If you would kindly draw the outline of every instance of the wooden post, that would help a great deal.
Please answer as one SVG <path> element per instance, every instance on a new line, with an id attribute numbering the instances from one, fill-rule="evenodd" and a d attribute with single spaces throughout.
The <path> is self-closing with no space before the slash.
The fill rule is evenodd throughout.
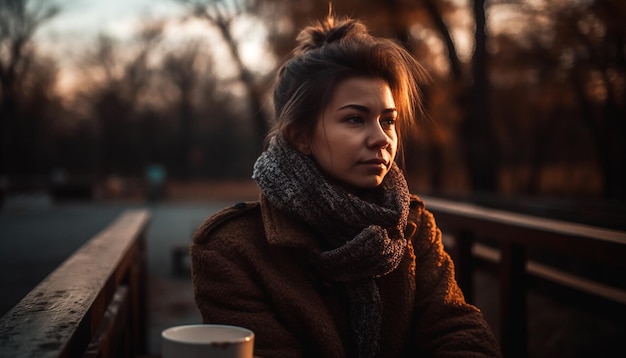
<path id="1" fill-rule="evenodd" d="M 474 241 L 474 235 L 469 231 L 459 231 L 455 236 L 454 256 L 455 272 L 457 282 L 462 290 L 464 294 L 466 301 L 470 303 L 474 303 L 474 284 L 473 279 L 474 263 L 472 253 L 472 249 Z"/>
<path id="2" fill-rule="evenodd" d="M 524 358 L 528 356 L 527 337 L 527 306 L 526 302 L 527 282 L 525 267 L 526 261 L 526 256 L 525 249 L 522 245 L 507 243 L 506 242 L 501 245 L 501 269 L 500 290 L 502 342 L 502 349 L 505 357 L 515 357 Z"/>

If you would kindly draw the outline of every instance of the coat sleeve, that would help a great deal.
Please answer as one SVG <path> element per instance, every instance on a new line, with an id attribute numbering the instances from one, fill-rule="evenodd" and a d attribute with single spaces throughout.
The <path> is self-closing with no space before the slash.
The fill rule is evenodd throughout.
<path id="1" fill-rule="evenodd" d="M 413 238 L 413 243 L 416 256 L 416 300 L 415 335 L 416 349 L 428 356 L 463 357 L 501 357 L 501 352 L 498 343 L 490 327 L 484 319 L 481 311 L 476 307 L 467 303 L 462 292 L 455 279 L 453 260 L 444 249 L 441 231 L 436 225 L 433 215 L 421 205 L 417 212 L 417 222 L 418 230 Z"/>
<path id="2" fill-rule="evenodd" d="M 194 295 L 204 323 L 211 324 L 224 324 L 240 326 L 250 329 L 255 333 L 255 357 L 295 357 L 303 355 L 302 349 L 289 331 L 283 327 L 270 305 L 250 259 L 253 251 L 264 249 L 250 243 L 254 241 L 253 233 L 258 229 L 253 221 L 244 219 L 248 213 L 241 214 L 226 211 L 219 213 L 208 219 L 196 232 L 190 249 Z"/>

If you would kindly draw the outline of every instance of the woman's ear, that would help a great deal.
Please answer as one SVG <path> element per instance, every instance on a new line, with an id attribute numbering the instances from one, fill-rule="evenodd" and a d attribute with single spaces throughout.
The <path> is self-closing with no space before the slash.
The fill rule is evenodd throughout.
<path id="1" fill-rule="evenodd" d="M 310 145 L 308 140 L 305 135 L 300 134 L 294 138 L 294 145 L 298 151 L 299 151 L 305 155 L 309 155 L 311 154 L 311 150 Z"/>
<path id="2" fill-rule="evenodd" d="M 307 136 L 303 133 L 299 131 L 292 129 L 288 129 L 286 134 L 292 144 L 297 150 L 305 155 L 310 155 L 311 151 L 310 144 Z"/>

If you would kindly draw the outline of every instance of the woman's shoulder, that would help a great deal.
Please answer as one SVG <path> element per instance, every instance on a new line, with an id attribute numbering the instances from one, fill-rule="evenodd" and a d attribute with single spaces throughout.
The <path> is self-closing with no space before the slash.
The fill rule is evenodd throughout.
<path id="1" fill-rule="evenodd" d="M 240 202 L 228 207 L 223 208 L 208 217 L 195 231 L 193 239 L 194 243 L 201 243 L 223 232 L 231 232 L 236 235 L 241 232 L 246 232 L 250 233 L 249 229 L 250 225 L 255 225 L 261 220 L 260 209 L 260 205 L 258 201 L 253 201 L 249 202 Z"/>
<path id="2" fill-rule="evenodd" d="M 411 194 L 410 207 L 410 212 L 408 220 L 409 224 L 414 225 L 418 233 L 423 234 L 421 236 L 425 235 L 429 237 L 432 237 L 437 229 L 437 227 L 434 215 L 427 209 L 427 204 L 418 196 L 414 194 Z"/>
<path id="3" fill-rule="evenodd" d="M 422 215 L 427 211 L 425 205 L 424 201 L 417 195 L 415 194 L 411 194 L 410 197 L 410 219 L 415 220 L 420 220 Z"/>

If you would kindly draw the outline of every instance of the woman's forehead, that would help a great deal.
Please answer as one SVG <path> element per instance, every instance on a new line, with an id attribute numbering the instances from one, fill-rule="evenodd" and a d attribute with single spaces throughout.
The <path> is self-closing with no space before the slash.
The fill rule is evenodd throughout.
<path id="1" fill-rule="evenodd" d="M 336 85 L 327 105 L 327 109 L 335 110 L 350 109 L 369 111 L 388 111 L 395 110 L 395 102 L 389 86 L 384 80 L 378 78 L 358 77 L 352 77 L 343 80 Z"/>

